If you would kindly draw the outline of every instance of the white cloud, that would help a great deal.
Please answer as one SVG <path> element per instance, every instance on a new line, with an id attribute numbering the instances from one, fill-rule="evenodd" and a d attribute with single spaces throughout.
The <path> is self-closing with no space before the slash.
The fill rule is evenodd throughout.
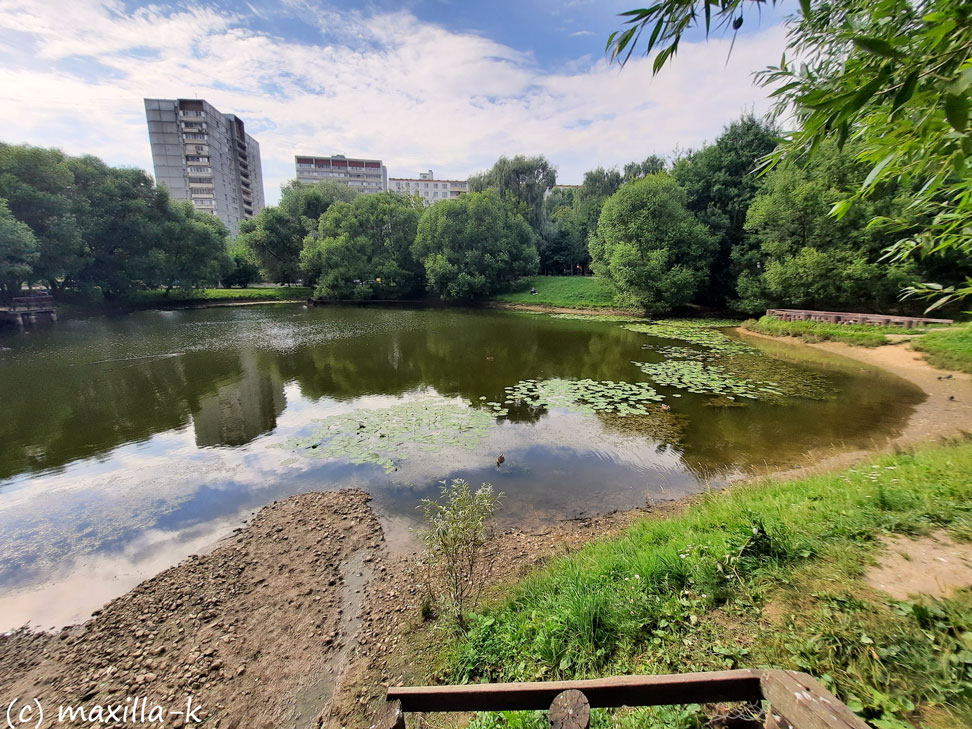
<path id="1" fill-rule="evenodd" d="M 500 154 L 543 153 L 559 167 L 562 182 L 578 182 L 586 169 L 698 145 L 715 137 L 725 123 L 747 110 L 763 111 L 769 106 L 764 91 L 753 86 L 751 74 L 780 56 L 785 40 L 780 26 L 739 38 L 727 65 L 728 39 L 682 45 L 679 55 L 658 77 L 652 77 L 649 59 L 633 58 L 623 72 L 600 59 L 581 59 L 553 72 L 539 67 L 531 55 L 479 36 L 452 32 L 403 12 L 366 17 L 359 14 L 313 11 L 322 39 L 317 45 L 293 43 L 247 28 L 241 17 L 198 6 L 168 12 L 151 5 L 126 16 L 119 1 L 76 0 L 26 4 L 0 0 L 0 29 L 31 40 L 32 55 L 0 66 L 0 126 L 3 141 L 61 147 L 70 153 L 93 153 L 110 162 L 152 169 L 142 97 L 199 97 L 243 118 L 261 145 L 267 200 L 276 201 L 280 185 L 293 176 L 293 154 L 344 154 L 383 158 L 392 175 L 411 176 L 423 168 L 456 178 L 488 167 Z M 95 79 L 83 77 L 92 60 L 111 72 Z"/>
<path id="2" fill-rule="evenodd" d="M 569 37 L 580 37 L 584 36 L 595 35 L 594 31 L 586 30 L 579 30 L 581 31 L 576 31 L 569 34 Z"/>

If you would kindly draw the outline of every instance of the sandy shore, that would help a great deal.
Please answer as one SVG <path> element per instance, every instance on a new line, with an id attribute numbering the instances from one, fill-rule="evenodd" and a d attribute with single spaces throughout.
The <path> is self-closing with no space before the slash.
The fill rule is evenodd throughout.
<path id="1" fill-rule="evenodd" d="M 189 695 L 206 727 L 370 727 L 382 709 L 385 689 L 391 683 L 422 681 L 427 667 L 405 636 L 420 627 L 421 576 L 415 555 L 393 554 L 364 491 L 303 494 L 263 508 L 248 525 L 204 556 L 192 557 L 114 600 L 84 624 L 53 633 L 19 632 L 0 638 L 0 703 L 37 699 L 46 710 L 43 726 L 57 725 L 57 706 L 123 706 L 133 697 L 142 697 L 168 711 L 184 711 Z M 867 349 L 828 342 L 809 346 L 883 368 L 918 385 L 927 395 L 892 445 L 907 445 L 954 435 L 972 427 L 972 376 L 935 370 L 904 344 Z M 493 545 L 507 585 L 551 558 L 618 531 L 652 510 L 641 509 L 589 519 L 568 521 L 537 531 L 508 530 Z M 657 512 L 682 508 L 687 502 L 656 505 Z M 843 454 L 833 468 L 868 453 Z M 181 716 L 168 716 L 165 726 L 180 726 Z"/>

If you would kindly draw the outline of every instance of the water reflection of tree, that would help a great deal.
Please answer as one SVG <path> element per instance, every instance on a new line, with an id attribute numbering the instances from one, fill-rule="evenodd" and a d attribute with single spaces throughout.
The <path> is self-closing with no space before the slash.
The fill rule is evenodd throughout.
<path id="1" fill-rule="evenodd" d="M 481 396 L 501 403 L 505 396 L 504 388 L 526 378 L 640 379 L 629 362 L 631 352 L 638 349 L 639 335 L 614 327 L 595 326 L 588 322 L 557 321 L 542 317 L 504 316 L 491 312 L 425 311 L 422 326 L 332 342 L 286 356 L 281 362 L 282 377 L 296 380 L 306 397 L 348 399 L 376 393 L 396 395 L 427 385 L 445 396 L 460 396 L 475 404 Z"/>
<path id="2" fill-rule="evenodd" d="M 185 321 L 147 314 L 134 317 L 96 319 L 59 330 L 36 334 L 27 355 L 0 361 L 3 412 L 0 421 L 0 479 L 21 473 L 58 468 L 74 460 L 99 456 L 124 443 L 143 441 L 158 433 L 185 427 L 194 413 L 200 413 L 209 399 L 241 382 L 245 374 L 239 351 L 180 351 L 184 345 Z M 261 354 L 258 361 L 250 361 L 249 371 L 263 371 L 273 382 L 261 382 L 260 389 L 272 393 L 259 403 L 258 427 L 247 425 L 243 432 L 256 434 L 274 426 L 270 421 L 281 411 L 282 385 L 272 361 Z M 223 444 L 227 441 L 210 437 L 206 444 Z M 239 444 L 239 432 L 232 437 L 232 444 Z"/>

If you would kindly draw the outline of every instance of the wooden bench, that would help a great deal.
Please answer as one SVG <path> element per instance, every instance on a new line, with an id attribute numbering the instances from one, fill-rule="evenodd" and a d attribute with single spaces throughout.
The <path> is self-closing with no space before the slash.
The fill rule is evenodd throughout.
<path id="1" fill-rule="evenodd" d="M 455 712 L 521 710 L 548 710 L 551 729 L 588 729 L 591 709 L 599 708 L 742 702 L 748 710 L 726 718 L 723 725 L 739 727 L 764 727 L 768 729 L 868 729 L 865 722 L 809 675 L 794 671 L 742 669 L 727 671 L 665 675 L 623 676 L 589 680 L 521 683 L 479 684 L 457 686 L 393 687 L 388 689 L 385 715 L 377 729 L 405 729 L 405 712 Z"/>

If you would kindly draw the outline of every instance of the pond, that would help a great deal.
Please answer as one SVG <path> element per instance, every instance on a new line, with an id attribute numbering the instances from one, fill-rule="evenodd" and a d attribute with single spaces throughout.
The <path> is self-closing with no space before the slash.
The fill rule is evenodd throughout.
<path id="1" fill-rule="evenodd" d="M 806 348 L 739 339 L 716 328 L 490 310 L 385 308 L 313 308 L 289 304 L 137 313 L 119 317 L 71 321 L 22 333 L 0 333 L 0 631 L 26 623 L 43 629 L 84 618 L 112 597 L 232 532 L 255 508 L 303 491 L 356 487 L 369 491 L 394 543 L 406 544 L 421 498 L 436 496 L 440 483 L 457 477 L 504 492 L 500 522 L 526 527 L 674 498 L 725 484 L 743 474 L 799 462 L 813 449 L 865 447 L 896 434 L 924 394 L 907 382 L 849 360 L 821 357 Z"/>

